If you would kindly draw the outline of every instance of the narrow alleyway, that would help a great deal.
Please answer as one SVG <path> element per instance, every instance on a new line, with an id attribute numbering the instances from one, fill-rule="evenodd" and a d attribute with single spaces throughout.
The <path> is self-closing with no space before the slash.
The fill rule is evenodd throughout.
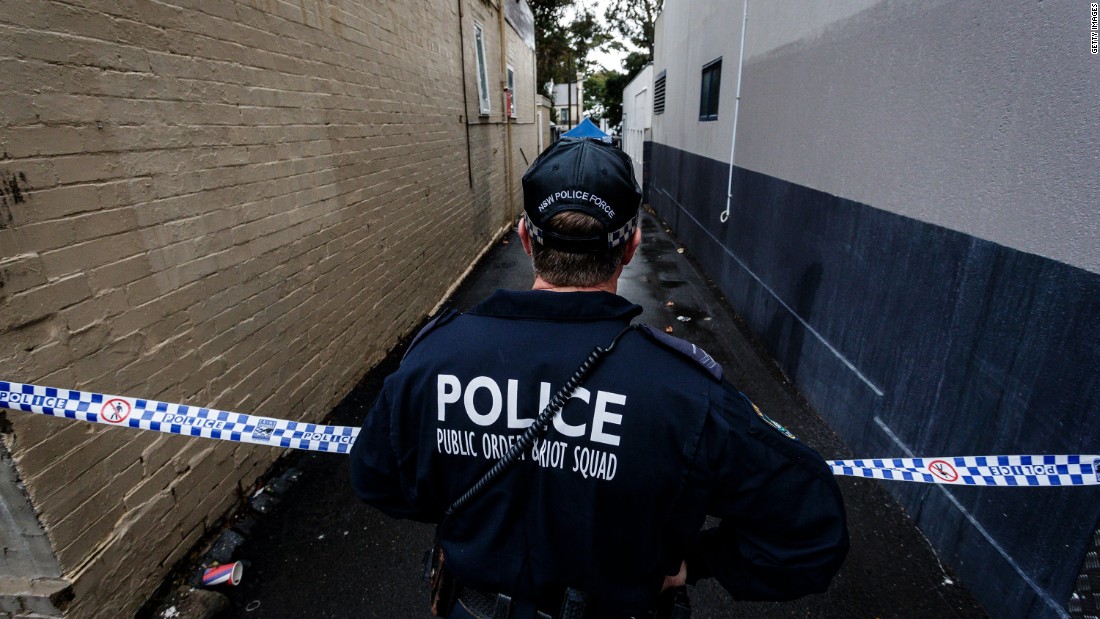
<path id="1" fill-rule="evenodd" d="M 421 581 L 422 555 L 432 542 L 431 526 L 391 520 L 357 501 L 350 489 L 347 463 L 342 456 L 294 452 L 280 464 L 301 472 L 279 495 L 280 501 L 254 520 L 234 558 L 249 562 L 240 586 L 219 588 L 232 600 L 232 616 L 245 618 L 338 617 L 401 618 L 427 616 L 427 588 Z M 849 512 L 852 546 L 849 559 L 828 593 L 788 603 L 736 603 L 712 580 L 692 589 L 695 618 L 797 617 L 838 618 L 969 618 L 986 616 L 954 576 L 944 571 L 928 544 L 878 482 L 845 478 L 840 480 Z M 771 416 L 830 459 L 852 456 L 741 328 L 729 306 L 704 279 L 657 219 L 647 215 L 643 223 L 645 239 L 639 258 L 624 273 L 619 294 L 645 307 L 640 319 L 700 345 L 724 366 L 726 376 Z M 529 262 L 513 233 L 491 250 L 450 302 L 453 307 L 466 310 L 497 288 L 528 289 L 532 278 Z M 360 425 L 384 377 L 398 362 L 403 349 L 397 349 L 336 408 L 330 423 Z M 860 456 L 889 456 L 897 454 L 856 454 Z"/>

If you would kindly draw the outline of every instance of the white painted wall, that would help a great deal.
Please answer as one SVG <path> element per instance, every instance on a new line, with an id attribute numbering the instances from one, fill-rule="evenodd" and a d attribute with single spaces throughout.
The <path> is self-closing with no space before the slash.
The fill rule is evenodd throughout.
<path id="1" fill-rule="evenodd" d="M 632 158 L 636 179 L 642 180 L 643 142 L 650 137 L 652 113 L 653 67 L 650 63 L 623 90 L 623 110 L 622 149 Z"/>

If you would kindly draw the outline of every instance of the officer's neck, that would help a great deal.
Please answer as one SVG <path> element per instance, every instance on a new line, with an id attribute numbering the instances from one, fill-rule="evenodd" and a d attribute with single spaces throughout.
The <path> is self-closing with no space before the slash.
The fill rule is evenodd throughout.
<path id="1" fill-rule="evenodd" d="M 580 287 L 572 286 L 556 286 L 544 280 L 540 277 L 536 276 L 532 290 L 546 290 L 556 292 L 593 292 L 602 291 L 617 294 L 617 276 L 593 286 Z"/>

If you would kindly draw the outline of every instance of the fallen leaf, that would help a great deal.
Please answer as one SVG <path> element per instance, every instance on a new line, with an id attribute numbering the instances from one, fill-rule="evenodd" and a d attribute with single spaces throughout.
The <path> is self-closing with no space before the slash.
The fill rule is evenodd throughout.
<path id="1" fill-rule="evenodd" d="M 665 332 L 667 333 L 671 333 L 673 332 L 673 328 L 672 326 L 668 326 L 665 328 Z"/>

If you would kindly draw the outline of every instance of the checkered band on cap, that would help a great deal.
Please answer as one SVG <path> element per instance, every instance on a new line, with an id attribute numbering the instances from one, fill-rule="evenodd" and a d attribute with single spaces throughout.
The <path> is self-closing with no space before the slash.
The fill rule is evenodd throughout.
<path id="1" fill-rule="evenodd" d="M 640 215 L 636 214 L 635 216 L 628 220 L 624 226 L 617 230 L 611 232 L 608 237 L 609 248 L 613 248 L 629 240 L 637 228 Z"/>
<path id="2" fill-rule="evenodd" d="M 631 238 L 638 226 L 640 214 L 637 214 L 628 220 L 622 227 L 607 234 L 607 248 L 612 249 L 625 242 Z M 530 236 L 533 240 L 541 245 L 545 245 L 545 232 L 534 223 L 526 212 L 524 218 L 527 230 Z"/>
<path id="3" fill-rule="evenodd" d="M 541 245 L 544 243 L 544 235 L 542 230 L 535 225 L 527 213 L 524 213 L 524 218 L 527 230 L 532 240 Z"/>

